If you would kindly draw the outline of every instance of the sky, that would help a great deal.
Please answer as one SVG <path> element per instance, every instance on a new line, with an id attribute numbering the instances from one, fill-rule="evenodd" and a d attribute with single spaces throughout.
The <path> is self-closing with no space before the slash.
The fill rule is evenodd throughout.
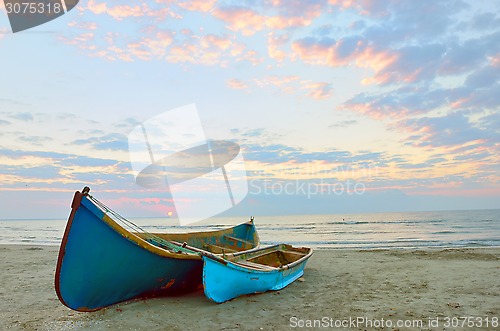
<path id="1" fill-rule="evenodd" d="M 127 217 L 163 217 L 176 211 L 171 194 L 164 188 L 148 188 L 137 185 L 130 159 L 127 137 L 133 129 L 147 120 L 175 108 L 195 103 L 206 138 L 228 140 L 240 144 L 248 181 L 248 195 L 241 203 L 227 211 L 227 215 L 283 215 L 500 208 L 500 2 L 480 0 L 405 1 L 345 0 L 266 0 L 232 1 L 199 0 L 111 1 L 82 1 L 72 10 L 47 24 L 12 34 L 4 5 L 0 1 L 0 219 L 29 218 L 66 218 L 74 191 L 90 185 L 93 195 Z"/>

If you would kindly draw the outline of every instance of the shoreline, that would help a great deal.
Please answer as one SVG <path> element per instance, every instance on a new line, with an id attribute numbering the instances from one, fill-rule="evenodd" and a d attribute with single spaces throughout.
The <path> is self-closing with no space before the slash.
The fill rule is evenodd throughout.
<path id="1" fill-rule="evenodd" d="M 81 330 L 124 329 L 139 330 L 146 329 L 201 330 L 206 329 L 267 330 L 311 329 L 314 323 L 326 323 L 321 328 L 343 330 L 385 329 L 375 322 L 422 321 L 422 327 L 401 329 L 444 330 L 467 329 L 459 327 L 445 327 L 445 320 L 464 316 L 476 318 L 475 323 L 483 322 L 483 326 L 469 329 L 493 329 L 485 326 L 485 321 L 500 317 L 500 248 L 494 247 L 421 248 L 409 249 L 316 249 L 306 268 L 303 278 L 280 291 L 241 297 L 223 304 L 216 304 L 208 300 L 201 290 L 184 295 L 132 300 L 92 313 L 81 313 L 68 309 L 60 303 L 54 290 L 54 275 L 59 246 L 0 244 L 0 256 L 5 265 L 0 276 L 2 296 L 0 303 L 0 328 L 30 330 Z M 341 322 L 351 321 L 361 317 L 372 324 L 341 326 Z M 437 329 L 428 324 L 438 321 Z"/>
<path id="2" fill-rule="evenodd" d="M 297 247 L 304 246 L 313 248 L 314 251 L 345 251 L 343 250 L 352 251 L 380 251 L 403 250 L 447 250 L 462 249 L 467 250 L 472 249 L 476 249 L 480 250 L 485 249 L 496 249 L 500 250 L 500 246 L 475 245 L 465 246 L 456 246 L 450 245 L 436 246 L 438 245 L 428 246 L 424 245 L 420 246 L 402 246 L 368 247 L 334 247 L 316 246 L 321 244 L 309 245 L 307 244 L 303 245 L 292 242 L 285 242 Z M 38 247 L 43 248 L 45 247 L 50 248 L 50 247 L 59 249 L 60 244 L 48 243 L 0 243 L 0 247 L 31 247 L 35 248 Z M 269 246 L 281 243 L 283 242 L 261 243 L 261 246 Z"/>

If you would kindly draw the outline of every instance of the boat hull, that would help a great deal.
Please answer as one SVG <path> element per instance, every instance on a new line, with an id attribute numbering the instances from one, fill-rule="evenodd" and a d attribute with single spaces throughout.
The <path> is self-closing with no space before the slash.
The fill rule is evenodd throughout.
<path id="1" fill-rule="evenodd" d="M 193 290 L 201 286 L 203 262 L 198 254 L 177 253 L 160 248 L 121 227 L 84 195 L 77 191 L 74 199 L 71 213 L 61 245 L 55 277 L 55 288 L 60 301 L 69 308 L 79 311 L 94 311 L 119 302 L 138 297 Z M 207 234 L 200 233 L 200 238 L 192 242 L 220 243 L 222 237 L 226 234 L 232 238 L 237 237 L 249 239 L 257 238 L 253 243 L 258 245 L 258 238 L 252 223 L 246 223 L 236 227 Z M 183 235 L 196 238 L 197 234 Z"/>
<path id="2" fill-rule="evenodd" d="M 217 303 L 221 303 L 243 295 L 258 293 L 274 290 L 280 290 L 287 286 L 303 275 L 306 264 L 312 252 L 289 267 L 279 268 L 267 268 L 267 270 L 259 270 L 218 258 L 214 258 L 203 254 L 203 285 L 205 294 L 208 298 Z"/>

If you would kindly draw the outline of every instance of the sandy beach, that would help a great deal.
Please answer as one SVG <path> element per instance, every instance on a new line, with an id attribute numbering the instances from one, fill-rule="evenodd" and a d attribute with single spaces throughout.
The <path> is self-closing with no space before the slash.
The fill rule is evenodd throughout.
<path id="1" fill-rule="evenodd" d="M 64 330 L 68 329 L 113 330 L 267 330 L 311 329 L 362 330 L 378 329 L 383 330 L 437 330 L 476 329 L 493 330 L 500 316 L 500 249 L 495 248 L 363 251 L 347 250 L 317 250 L 309 262 L 303 278 L 281 291 L 241 297 L 221 305 L 209 301 L 200 291 L 181 296 L 129 301 L 94 313 L 78 313 L 67 308 L 58 301 L 53 285 L 58 246 L 25 246 L 3 245 L 0 249 L 2 265 L 1 273 L 0 330 Z"/>

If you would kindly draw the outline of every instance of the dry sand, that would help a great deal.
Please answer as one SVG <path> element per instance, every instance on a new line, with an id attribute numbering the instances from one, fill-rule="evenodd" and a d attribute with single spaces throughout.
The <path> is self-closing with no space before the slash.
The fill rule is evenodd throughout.
<path id="1" fill-rule="evenodd" d="M 312 329 L 308 327 L 300 328 L 323 318 L 324 326 L 332 326 L 332 330 L 363 330 L 367 329 L 404 330 L 416 329 L 429 330 L 483 329 L 494 330 L 491 322 L 500 316 L 500 249 L 493 248 L 459 249 L 362 251 L 346 250 L 320 250 L 315 252 L 308 265 L 303 278 L 280 291 L 242 297 L 223 304 L 216 304 L 208 300 L 201 291 L 182 296 L 130 301 L 92 313 L 81 313 L 69 310 L 59 302 L 55 293 L 53 283 L 58 247 L 45 246 L 41 247 L 2 245 L 0 249 L 2 267 L 1 271 L 0 330 L 63 330 L 67 329 L 112 330 L 268 330 Z M 462 328 L 444 325 L 448 318 L 474 317 L 474 326 Z M 397 327 L 397 320 L 408 323 L 417 323 L 421 320 L 423 325 L 413 328 Z M 438 318 L 439 327 L 428 327 L 429 317 L 433 322 Z M 355 326 L 348 319 L 354 320 L 359 317 L 366 319 Z M 450 319 L 451 323 L 463 321 Z M 394 324 L 388 328 L 389 321 Z M 484 324 L 478 328 L 479 321 Z"/>

